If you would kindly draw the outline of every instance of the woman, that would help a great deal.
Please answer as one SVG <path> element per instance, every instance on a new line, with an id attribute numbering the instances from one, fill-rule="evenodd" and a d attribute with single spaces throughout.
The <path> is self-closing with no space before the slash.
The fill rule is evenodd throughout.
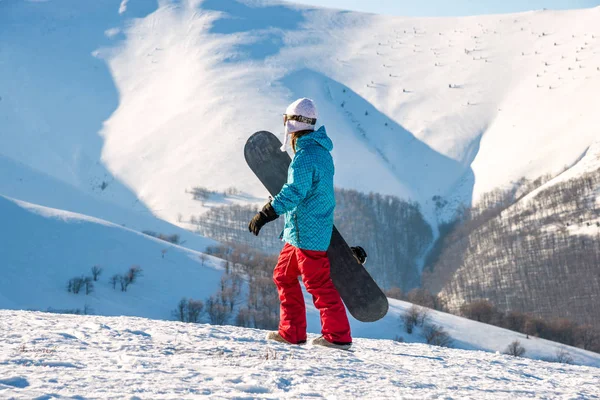
<path id="1" fill-rule="evenodd" d="M 281 304 L 279 330 L 268 334 L 267 339 L 290 344 L 306 344 L 306 311 L 302 292 L 298 279 L 300 275 L 308 292 L 312 295 L 314 304 L 321 314 L 322 336 L 313 340 L 311 344 L 344 349 L 350 348 L 352 341 L 348 318 L 340 296 L 330 277 L 330 263 L 326 252 L 331 241 L 335 203 L 333 183 L 334 165 L 330 152 L 334 147 L 323 126 L 315 131 L 317 112 L 314 102 L 303 97 L 291 104 L 284 115 L 286 143 L 290 134 L 294 156 L 288 171 L 288 180 L 280 192 L 250 221 L 249 230 L 256 235 L 265 224 L 276 219 L 281 215 L 285 215 L 285 226 L 281 238 L 286 242 L 274 271 L 274 281 L 277 287 Z"/>

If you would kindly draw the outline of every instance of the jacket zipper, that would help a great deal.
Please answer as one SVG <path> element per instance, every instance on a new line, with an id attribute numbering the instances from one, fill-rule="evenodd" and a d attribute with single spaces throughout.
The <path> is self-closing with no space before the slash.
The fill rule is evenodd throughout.
<path id="1" fill-rule="evenodd" d="M 297 215 L 295 212 L 294 216 L 296 228 L 296 233 L 298 246 L 300 246 L 299 228 L 297 217 Z"/>

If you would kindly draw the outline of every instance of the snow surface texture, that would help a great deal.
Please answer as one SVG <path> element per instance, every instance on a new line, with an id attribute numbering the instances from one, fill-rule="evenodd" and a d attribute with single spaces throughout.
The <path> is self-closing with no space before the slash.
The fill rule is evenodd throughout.
<path id="1" fill-rule="evenodd" d="M 162 319 L 173 319 L 172 312 L 182 297 L 204 300 L 216 292 L 223 272 L 221 260 L 209 257 L 202 263 L 200 254 L 98 219 L 10 200 L 0 196 L 0 217 L 13 230 L 0 230 L 0 257 L 2 261 L 2 278 L 0 282 L 0 308 L 63 311 L 88 309 L 91 314 L 115 316 L 122 315 Z M 520 340 L 527 349 L 526 356 L 537 359 L 552 359 L 564 348 L 578 365 L 600 366 L 600 355 L 534 338 L 528 339 L 522 334 L 443 313 L 430 311 L 431 323 L 442 326 L 454 340 L 454 347 L 467 350 L 502 351 L 514 340 Z M 390 299 L 390 311 L 385 318 L 375 323 L 362 323 L 351 318 L 353 337 L 387 339 L 403 336 L 405 341 L 425 343 L 418 328 L 412 335 L 405 334 L 400 322 L 400 316 L 411 304 Z M 104 272 L 94 284 L 94 292 L 88 295 L 68 293 L 66 287 L 69 279 L 82 276 L 91 276 L 90 269 L 95 265 L 102 267 Z M 143 270 L 142 276 L 124 292 L 113 289 L 108 279 L 115 274 L 124 274 L 131 265 L 139 265 Z M 308 331 L 315 334 L 320 332 L 319 314 L 312 304 L 311 296 L 305 293 L 308 315 Z"/>
<path id="2" fill-rule="evenodd" d="M 148 399 L 209 397 L 214 399 L 343 398 L 389 399 L 394 398 L 418 399 L 435 398 L 492 399 L 551 398 L 592 399 L 600 397 L 600 369 L 542 362 L 496 354 L 455 350 L 423 345 L 364 339 L 357 340 L 350 352 L 307 346 L 289 346 L 265 341 L 265 332 L 241 328 L 186 324 L 133 318 L 88 317 L 21 312 L 0 311 L 0 395 L 4 398 L 115 398 Z"/>
<path id="3" fill-rule="evenodd" d="M 457 18 L 399 18 L 297 6 L 273 1 L 198 0 L 81 2 L 76 0 L 41 2 L 14 1 L 2 6 L 0 33 L 5 39 L 0 57 L 0 118 L 3 122 L 1 155 L 15 162 L 12 169 L 0 169 L 0 193 L 34 203 L 71 210 L 138 227 L 150 221 L 133 220 L 135 216 L 153 214 L 179 225 L 206 208 L 185 192 L 195 185 L 221 190 L 234 186 L 253 197 L 266 198 L 266 192 L 246 167 L 241 152 L 247 136 L 260 129 L 282 132 L 280 113 L 298 96 L 314 97 L 336 145 L 337 186 L 392 194 L 419 200 L 428 219 L 435 225 L 437 215 L 447 219 L 460 201 L 469 202 L 481 193 L 524 177 L 535 178 L 546 173 L 556 173 L 576 161 L 598 134 L 594 108 L 600 81 L 600 8 L 572 11 L 541 11 L 510 15 Z M 47 199 L 48 187 L 34 187 L 19 178 L 23 170 L 49 176 L 95 198 L 115 204 L 122 212 L 88 202 L 86 206 L 71 203 L 63 185 Z M 446 211 L 434 210 L 433 195 L 441 195 L 451 202 Z"/>

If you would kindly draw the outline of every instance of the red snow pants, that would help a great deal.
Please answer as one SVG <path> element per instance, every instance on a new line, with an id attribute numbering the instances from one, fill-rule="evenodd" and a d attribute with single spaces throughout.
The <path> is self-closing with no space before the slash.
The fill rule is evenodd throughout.
<path id="1" fill-rule="evenodd" d="M 345 343 L 352 342 L 350 328 L 346 311 L 340 296 L 330 277 L 330 263 L 326 252 L 303 250 L 286 243 L 280 254 L 273 278 L 278 290 L 280 301 L 280 313 L 279 334 L 288 342 L 296 344 L 306 341 L 307 335 L 306 310 L 302 291 L 298 279 L 300 275 L 308 293 L 312 295 L 315 307 L 319 310 L 323 337 L 330 342 Z"/>

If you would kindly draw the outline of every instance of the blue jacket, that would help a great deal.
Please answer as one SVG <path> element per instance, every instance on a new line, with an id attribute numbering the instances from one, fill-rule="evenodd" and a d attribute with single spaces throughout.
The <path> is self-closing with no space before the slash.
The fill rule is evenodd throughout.
<path id="1" fill-rule="evenodd" d="M 299 138 L 296 143 L 296 153 L 288 170 L 288 181 L 272 202 L 272 206 L 278 215 L 285 215 L 285 224 L 282 239 L 293 246 L 305 250 L 326 251 L 330 243 L 333 227 L 335 200 L 333 183 L 334 171 L 334 163 L 330 153 L 333 148 L 333 144 L 326 133 L 325 127 Z"/>

